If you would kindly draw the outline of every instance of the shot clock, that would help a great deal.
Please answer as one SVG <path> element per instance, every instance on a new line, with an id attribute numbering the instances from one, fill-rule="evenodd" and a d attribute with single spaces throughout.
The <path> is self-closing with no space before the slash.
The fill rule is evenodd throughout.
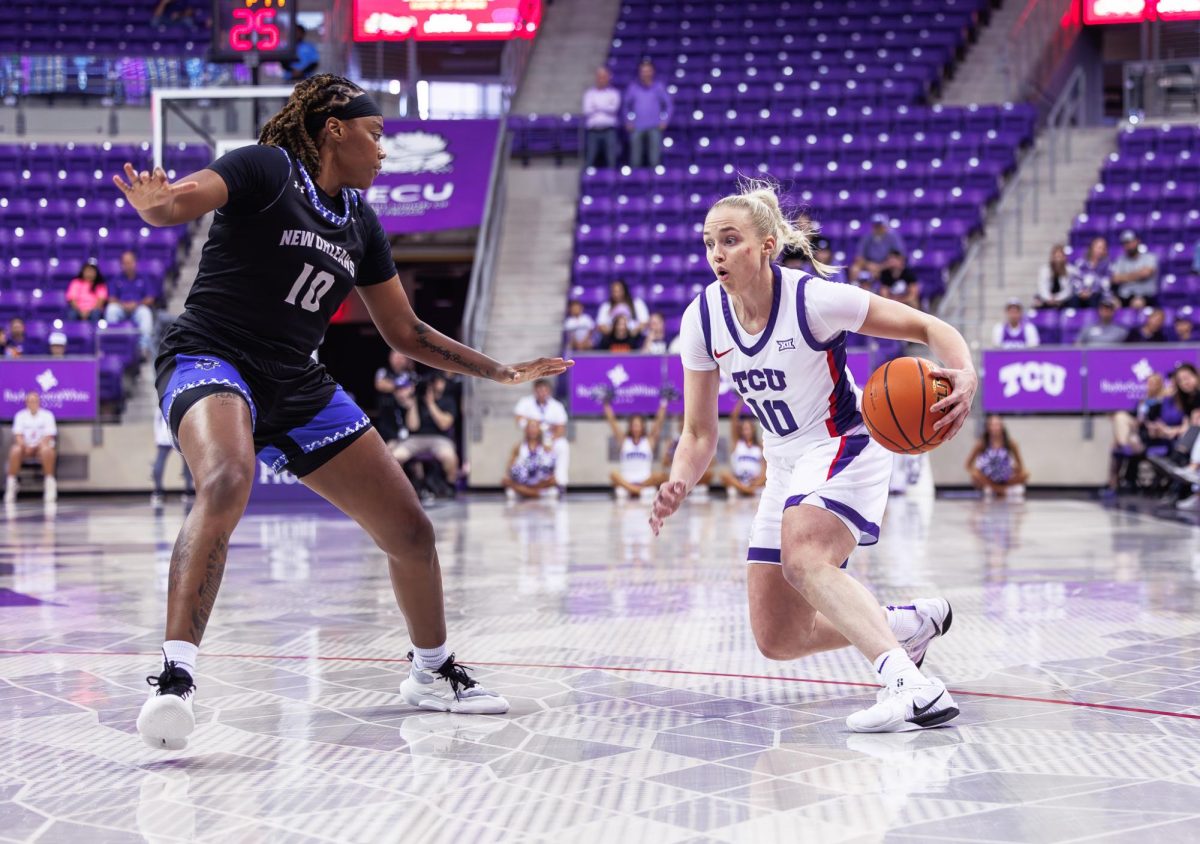
<path id="1" fill-rule="evenodd" d="M 255 64 L 265 61 L 289 61 L 294 58 L 296 46 L 296 19 L 298 0 L 213 0 L 213 25 L 210 57 L 212 61 L 248 62 Z"/>

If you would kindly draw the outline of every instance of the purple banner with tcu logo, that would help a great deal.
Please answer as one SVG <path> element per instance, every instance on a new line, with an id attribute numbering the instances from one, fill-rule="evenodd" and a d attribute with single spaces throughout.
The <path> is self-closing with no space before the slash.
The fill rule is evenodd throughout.
<path id="1" fill-rule="evenodd" d="M 1086 350 L 1085 354 L 1086 376 L 1086 406 L 1089 411 L 1131 410 L 1146 394 L 1146 381 L 1152 373 L 1167 375 L 1182 361 L 1196 365 L 1200 355 L 1200 349 L 1190 347 L 1161 345 L 1163 346 L 1122 349 Z"/>
<path id="2" fill-rule="evenodd" d="M 57 421 L 94 420 L 98 414 L 98 359 L 94 357 L 53 358 L 49 357 L 0 359 L 0 418 L 11 421 L 17 412 L 25 407 L 26 394 L 30 391 L 37 392 L 41 399 L 41 406 L 53 413 Z"/>
<path id="3" fill-rule="evenodd" d="M 1061 412 L 1078 412 L 1082 406 L 1084 394 L 1080 351 L 1072 349 L 1062 350 L 1033 348 L 985 351 L 983 358 L 982 389 L 982 406 L 986 412 Z"/>
<path id="4" fill-rule="evenodd" d="M 567 406 L 571 415 L 598 416 L 603 414 L 602 395 L 611 388 L 613 409 L 617 415 L 640 414 L 652 415 L 657 412 L 662 388 L 668 384 L 678 395 L 668 406 L 669 413 L 683 414 L 683 398 L 684 370 L 680 359 L 677 355 L 600 354 L 581 354 L 574 357 L 575 365 L 569 372 L 570 398 Z M 856 383 L 861 387 L 870 373 L 870 356 L 866 350 L 848 352 L 847 365 Z M 728 414 L 739 399 L 732 381 L 722 375 L 718 399 L 718 409 L 721 414 Z"/>
<path id="5" fill-rule="evenodd" d="M 364 192 L 364 197 L 378 215 L 385 231 L 389 234 L 429 231 L 477 226 L 481 223 L 499 130 L 499 120 L 385 120 L 381 145 L 387 154 L 371 187 Z"/>

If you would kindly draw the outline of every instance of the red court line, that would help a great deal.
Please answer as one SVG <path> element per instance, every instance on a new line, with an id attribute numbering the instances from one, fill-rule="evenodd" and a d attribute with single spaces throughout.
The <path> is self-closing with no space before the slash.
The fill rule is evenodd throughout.
<path id="1" fill-rule="evenodd" d="M 878 684 L 812 678 L 625 666 L 515 662 L 492 662 L 468 660 L 466 664 L 470 666 L 556 669 L 561 670 L 584 670 L 761 680 L 873 689 L 879 689 Z M 1200 721 L 1200 715 L 1134 707 L 959 689 L 949 689 L 955 695 L 1040 703 L 1128 713 L 1147 714 Z M 347 662 L 364 663 L 408 663 L 408 658 L 321 656 L 257 654 L 226 654 L 204 652 L 203 658 Z M 0 655 L 56 655 L 121 656 L 157 658 L 159 653 L 100 651 L 68 651 L 0 649 Z"/>

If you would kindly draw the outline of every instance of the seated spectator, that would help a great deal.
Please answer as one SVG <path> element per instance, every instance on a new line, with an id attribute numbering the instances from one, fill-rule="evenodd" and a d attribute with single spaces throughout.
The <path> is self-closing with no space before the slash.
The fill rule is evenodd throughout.
<path id="1" fill-rule="evenodd" d="M 1116 302 L 1111 296 L 1105 296 L 1099 302 L 1097 311 L 1098 322 L 1083 329 L 1076 340 L 1079 345 L 1090 346 L 1110 345 L 1123 342 L 1129 334 L 1128 330 L 1113 322 L 1116 308 Z"/>
<path id="2" fill-rule="evenodd" d="M 609 473 L 616 500 L 626 500 L 630 497 L 653 496 L 658 486 L 667 480 L 667 474 L 654 471 L 654 459 L 667 411 L 668 401 L 666 397 L 660 399 L 658 410 L 648 433 L 644 416 L 637 414 L 631 416 L 623 432 L 611 405 L 611 399 L 606 396 L 603 401 L 604 413 L 614 439 L 620 444 L 618 468 Z"/>
<path id="3" fill-rule="evenodd" d="M 154 315 L 152 309 L 155 299 L 152 286 L 147 278 L 138 272 L 137 257 L 132 251 L 124 251 L 120 259 L 121 273 L 110 285 L 110 298 L 105 311 L 105 318 L 110 324 L 130 320 L 134 321 L 139 333 L 139 344 L 144 358 L 149 358 L 154 326 Z"/>
<path id="4" fill-rule="evenodd" d="M 1164 330 L 1165 315 L 1160 308 L 1149 308 L 1141 325 L 1129 330 L 1125 342 L 1130 343 L 1161 343 L 1167 340 Z"/>
<path id="5" fill-rule="evenodd" d="M 1017 446 L 1010 438 L 1000 416 L 991 413 L 987 418 L 985 432 L 969 455 L 966 465 L 974 486 L 982 491 L 985 498 L 999 497 L 1014 499 L 1023 498 L 1029 474 L 1025 469 Z"/>
<path id="6" fill-rule="evenodd" d="M 87 321 L 98 321 L 103 313 L 107 302 L 108 289 L 98 266 L 90 262 L 84 264 L 76 278 L 71 281 L 67 288 L 66 297 L 68 303 L 69 315 L 77 319 Z"/>
<path id="7" fill-rule="evenodd" d="M 1200 377 L 1198 377 L 1196 367 L 1189 363 L 1180 363 L 1171 374 L 1170 401 L 1177 409 L 1181 419 L 1187 419 L 1193 411 L 1200 407 Z"/>
<path id="8" fill-rule="evenodd" d="M 855 258 L 851 265 L 849 273 L 849 278 L 858 279 L 864 270 L 868 272 L 873 280 L 877 280 L 891 252 L 898 251 L 907 255 L 907 250 L 903 241 L 899 234 L 891 230 L 888 215 L 881 213 L 877 213 L 872 216 L 872 229 L 862 236 L 857 248 Z"/>
<path id="9" fill-rule="evenodd" d="M 603 335 L 597 348 L 614 353 L 628 353 L 640 348 L 642 340 L 641 335 L 630 330 L 627 318 L 622 314 L 615 317 L 611 332 Z"/>
<path id="10" fill-rule="evenodd" d="M 1090 243 L 1086 254 L 1075 263 L 1076 274 L 1073 278 L 1074 291 L 1068 306 L 1078 308 L 1096 307 L 1101 299 L 1109 295 L 1111 284 L 1107 241 L 1102 237 L 1095 237 Z"/>
<path id="11" fill-rule="evenodd" d="M 304 26 L 296 25 L 296 59 L 288 67 L 291 80 L 296 81 L 307 79 L 315 75 L 319 66 L 320 56 L 318 48 L 306 39 L 307 30 Z"/>
<path id="12" fill-rule="evenodd" d="M 517 402 L 514 409 L 517 425 L 522 431 L 526 431 L 530 420 L 536 421 L 540 427 L 545 441 L 553 450 L 555 482 L 562 492 L 568 484 L 570 451 L 566 431 L 568 417 L 564 405 L 552 396 L 552 381 L 542 378 L 533 382 L 533 393 L 524 397 Z"/>
<path id="13" fill-rule="evenodd" d="M 519 498 L 531 499 L 557 496 L 556 477 L 556 459 L 554 448 L 544 441 L 540 423 L 531 417 L 525 422 L 523 439 L 513 450 L 506 472 L 500 481 L 510 501 Z"/>
<path id="14" fill-rule="evenodd" d="M 1157 299 L 1159 270 L 1157 257 L 1142 246 L 1135 232 L 1127 228 L 1119 237 L 1124 251 L 1110 264 L 1112 290 L 1124 306 L 1140 308 L 1155 304 Z"/>
<path id="15" fill-rule="evenodd" d="M 879 274 L 879 292 L 882 297 L 902 302 L 916 309 L 920 309 L 920 282 L 913 270 L 907 266 L 904 253 L 899 250 L 892 250 Z"/>
<path id="16" fill-rule="evenodd" d="M 602 66 L 596 70 L 594 86 L 585 91 L 583 98 L 583 110 L 586 134 L 585 147 L 585 166 L 616 168 L 618 149 L 617 127 L 621 109 L 621 94 L 611 83 L 611 74 L 608 68 Z"/>
<path id="17" fill-rule="evenodd" d="M 1035 308 L 1060 308 L 1066 305 L 1074 296 L 1076 269 L 1068 263 L 1065 248 L 1062 244 L 1055 244 L 1051 251 L 1049 262 L 1041 268 L 1037 285 L 1037 293 L 1034 298 Z"/>
<path id="18" fill-rule="evenodd" d="M 1023 307 L 1019 299 L 1010 299 L 1006 305 L 1006 317 L 1005 322 L 996 324 L 993 331 L 993 346 L 1003 348 L 1037 347 L 1040 343 L 1040 337 L 1037 328 L 1029 321 L 1025 319 Z"/>
<path id="19" fill-rule="evenodd" d="M 648 309 L 643 300 L 631 296 L 627 284 L 622 280 L 615 280 L 610 285 L 610 298 L 601 304 L 596 320 L 597 326 L 604 335 L 612 331 L 614 321 L 617 315 L 624 315 L 627 319 L 629 331 L 638 333 L 648 321 L 649 315 Z"/>
<path id="20" fill-rule="evenodd" d="M 18 357 L 23 354 L 26 341 L 25 326 L 24 322 L 21 318 L 13 317 L 10 322 L 5 347 L 5 355 L 9 357 Z"/>
<path id="21" fill-rule="evenodd" d="M 594 346 L 594 335 L 596 324 L 592 317 L 584 312 L 583 302 L 577 300 L 571 300 L 568 304 L 568 310 L 563 326 L 565 346 L 568 351 L 584 351 L 591 350 Z"/>
<path id="22" fill-rule="evenodd" d="M 665 319 L 661 313 L 655 312 L 650 315 L 640 349 L 641 353 L 662 355 L 667 353 L 669 346 L 666 336 Z"/>
<path id="23" fill-rule="evenodd" d="M 386 366 L 377 369 L 374 380 L 380 411 L 375 425 L 382 437 L 391 447 L 408 435 L 405 419 L 409 406 L 415 401 L 416 372 L 410 360 L 402 352 L 390 351 Z"/>
<path id="24" fill-rule="evenodd" d="M 54 415 L 48 410 L 41 408 L 39 393 L 30 390 L 25 397 L 25 408 L 17 412 L 13 421 L 14 442 L 10 450 L 4 504 L 14 504 L 18 490 L 18 476 L 23 462 L 35 460 L 41 463 L 44 474 L 44 500 L 51 503 L 57 499 L 56 480 L 55 476 L 57 427 Z"/>
<path id="25" fill-rule="evenodd" d="M 636 168 L 647 166 L 656 168 L 661 162 L 663 133 L 669 124 L 673 109 L 672 99 L 663 83 L 655 80 L 655 68 L 650 60 L 643 60 L 638 67 L 638 78 L 628 86 L 624 99 L 624 106 L 630 150 L 630 166 Z"/>
<path id="26" fill-rule="evenodd" d="M 55 331 L 50 334 L 48 339 L 49 353 L 50 357 L 65 357 L 67 346 L 68 341 L 65 333 L 61 331 Z"/>
<path id="27" fill-rule="evenodd" d="M 1116 492 L 1123 480 L 1129 486 L 1133 486 L 1132 472 L 1136 472 L 1136 460 L 1130 460 L 1144 454 L 1147 449 L 1169 445 L 1158 437 L 1158 424 L 1161 420 L 1166 389 L 1165 380 L 1161 374 L 1152 372 L 1146 380 L 1146 394 L 1137 404 L 1133 413 L 1121 410 L 1112 415 L 1113 437 L 1112 459 L 1110 465 L 1109 490 Z"/>
<path id="28" fill-rule="evenodd" d="M 831 242 L 825 237 L 817 234 L 812 241 L 812 255 L 811 259 L 799 247 L 786 250 L 782 262 L 782 266 L 800 270 L 810 275 L 820 277 L 822 273 L 817 269 L 816 264 L 820 264 L 828 268 L 826 278 L 831 281 L 842 283 L 847 282 L 846 268 L 833 265 L 833 253 Z"/>
<path id="29" fill-rule="evenodd" d="M 1190 447 L 1187 451 L 1186 463 L 1177 472 L 1176 477 L 1187 484 L 1191 494 L 1174 504 L 1178 510 L 1193 511 L 1200 510 L 1200 408 L 1191 414 L 1191 426 L 1185 438 L 1190 435 L 1191 440 Z"/>
<path id="30" fill-rule="evenodd" d="M 753 417 L 740 417 L 743 402 L 740 397 L 730 413 L 730 469 L 723 472 L 721 479 L 729 497 L 746 496 L 756 496 L 766 485 L 766 464 Z"/>
<path id="31" fill-rule="evenodd" d="M 1179 314 L 1175 317 L 1169 339 L 1173 342 L 1186 343 L 1192 343 L 1196 341 L 1194 334 L 1194 326 L 1189 317 L 1184 314 Z"/>
<path id="32" fill-rule="evenodd" d="M 444 372 L 435 371 L 417 387 L 415 400 L 408 403 L 405 414 L 405 422 L 409 435 L 393 446 L 392 453 L 402 465 L 423 454 L 429 454 L 438 461 L 444 473 L 448 490 L 440 483 L 425 477 L 426 487 L 432 492 L 452 496 L 458 479 L 459 461 L 454 438 L 454 429 L 459 417 L 459 407 L 457 399 L 447 392 L 447 378 Z"/>

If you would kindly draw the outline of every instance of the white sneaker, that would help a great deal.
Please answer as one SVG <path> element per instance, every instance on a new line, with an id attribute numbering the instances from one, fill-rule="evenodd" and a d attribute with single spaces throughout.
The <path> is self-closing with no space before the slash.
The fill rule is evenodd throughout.
<path id="1" fill-rule="evenodd" d="M 614 500 L 621 502 L 628 501 L 630 497 L 628 490 L 620 486 L 614 486 Z"/>
<path id="2" fill-rule="evenodd" d="M 514 489 L 510 488 L 505 488 L 505 497 L 507 502 L 511 503 L 515 503 L 518 499 L 518 493 Z"/>
<path id="3" fill-rule="evenodd" d="M 57 500 L 57 485 L 55 476 L 47 476 L 44 480 L 44 491 L 43 496 L 45 502 L 53 502 Z"/>
<path id="4" fill-rule="evenodd" d="M 657 494 L 658 487 L 656 486 L 652 487 L 648 486 L 643 488 L 640 490 L 639 497 L 640 501 L 645 502 L 650 502 L 654 501 Z"/>
<path id="5" fill-rule="evenodd" d="M 163 495 L 153 491 L 150 496 L 150 506 L 155 509 L 163 507 L 164 501 Z"/>
<path id="6" fill-rule="evenodd" d="M 4 504 L 14 504 L 16 500 L 19 485 L 16 476 L 7 476 L 4 500 Z"/>
<path id="7" fill-rule="evenodd" d="M 942 598 L 915 599 L 910 605 L 921 620 L 921 624 L 917 632 L 899 643 L 916 666 L 920 668 L 930 645 L 933 639 L 943 635 L 949 631 L 953 618 L 952 608 L 948 601 Z"/>
<path id="8" fill-rule="evenodd" d="M 845 722 L 851 731 L 860 733 L 903 732 L 939 726 L 958 716 L 959 711 L 944 684 L 938 678 L 928 677 L 925 683 L 902 686 L 887 686 L 879 693 L 876 704 L 849 716 Z"/>
<path id="9" fill-rule="evenodd" d="M 147 677 L 147 684 L 156 687 L 142 707 L 136 722 L 137 730 L 146 744 L 154 749 L 177 750 L 185 748 L 195 727 L 193 704 L 195 685 L 187 671 L 170 662 L 164 664 L 163 672 L 157 677 Z"/>
<path id="10" fill-rule="evenodd" d="M 739 494 L 738 490 L 732 486 L 726 486 L 725 488 L 726 494 L 728 499 L 733 500 L 738 498 Z"/>
<path id="11" fill-rule="evenodd" d="M 498 693 L 486 690 L 477 681 L 470 677 L 464 667 L 457 664 L 453 654 L 436 670 L 418 669 L 414 664 L 407 679 L 401 684 L 400 693 L 405 702 L 414 707 L 437 711 L 470 714 L 503 714 L 509 710 L 509 702 Z"/>
<path id="12" fill-rule="evenodd" d="M 1200 510 L 1200 494 L 1194 494 L 1180 501 L 1175 504 L 1176 509 L 1185 511 Z"/>
<path id="13" fill-rule="evenodd" d="M 708 486 L 703 484 L 699 484 L 694 487 L 689 496 L 692 500 L 708 500 L 710 492 Z"/>

